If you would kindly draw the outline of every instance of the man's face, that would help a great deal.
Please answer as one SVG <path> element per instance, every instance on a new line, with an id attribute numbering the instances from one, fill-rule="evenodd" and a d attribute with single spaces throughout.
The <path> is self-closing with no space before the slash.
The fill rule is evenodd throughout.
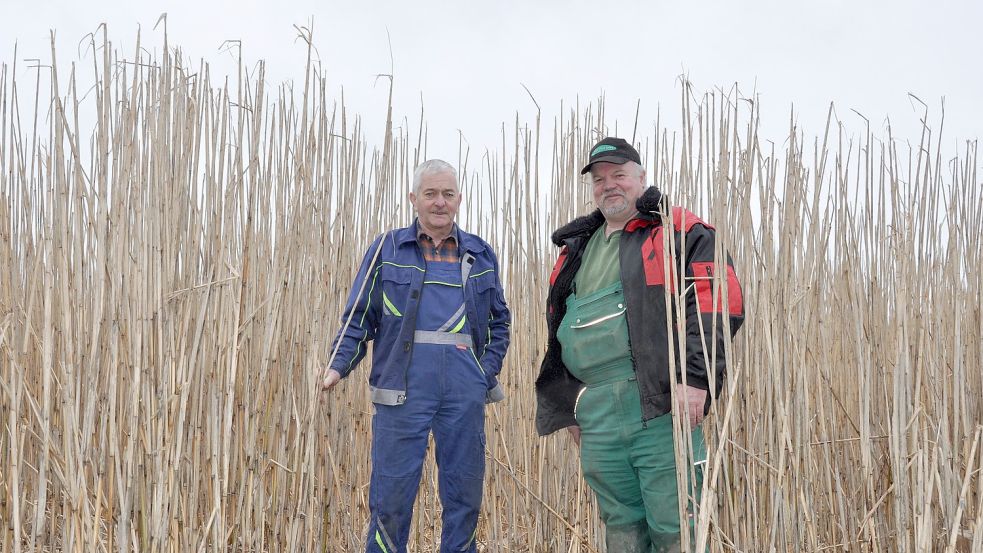
<path id="1" fill-rule="evenodd" d="M 590 172 L 592 180 L 594 201 L 606 219 L 612 219 L 619 220 L 633 215 L 635 202 L 644 193 L 644 174 L 639 166 L 633 163 L 617 164 L 606 162 L 598 162 L 591 166 Z"/>
<path id="2" fill-rule="evenodd" d="M 461 197 L 454 176 L 448 172 L 422 175 L 418 192 L 410 192 L 409 198 L 415 209 L 416 213 L 423 228 L 430 233 L 445 235 L 450 233 L 461 202 Z"/>

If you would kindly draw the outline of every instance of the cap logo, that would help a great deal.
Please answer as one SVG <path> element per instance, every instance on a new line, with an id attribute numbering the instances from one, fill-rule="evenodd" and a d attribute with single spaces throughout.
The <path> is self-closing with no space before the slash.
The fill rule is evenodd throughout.
<path id="1" fill-rule="evenodd" d="M 590 157 L 596 156 L 597 154 L 609 151 L 614 151 L 618 149 L 614 146 L 610 145 L 599 145 L 591 152 Z"/>

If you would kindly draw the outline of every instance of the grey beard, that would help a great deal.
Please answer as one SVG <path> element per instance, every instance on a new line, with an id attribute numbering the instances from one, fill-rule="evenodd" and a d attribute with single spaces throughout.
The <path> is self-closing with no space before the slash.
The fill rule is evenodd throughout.
<path id="1" fill-rule="evenodd" d="M 616 215 L 622 213 L 628 209 L 628 203 L 626 199 L 622 199 L 622 203 L 609 206 L 598 206 L 603 215 L 607 216 Z"/>

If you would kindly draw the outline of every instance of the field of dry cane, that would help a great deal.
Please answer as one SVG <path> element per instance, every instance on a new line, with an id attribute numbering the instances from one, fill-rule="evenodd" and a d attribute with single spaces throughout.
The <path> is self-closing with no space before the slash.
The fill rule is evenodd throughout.
<path id="1" fill-rule="evenodd" d="M 545 345 L 544 284 L 556 252 L 547 240 L 552 229 L 592 207 L 578 172 L 590 143 L 615 129 L 601 101 L 561 107 L 554 120 L 503 125 L 500 143 L 473 151 L 428 152 L 425 114 L 395 126 L 391 107 L 383 143 L 369 143 L 359 117 L 334 100 L 316 63 L 294 86 L 266 84 L 262 64 L 234 75 L 210 75 L 207 65 L 190 66 L 165 42 L 162 56 L 118 53 L 101 32 L 68 73 L 54 71 L 55 57 L 29 68 L 16 52 L 3 53 L 0 93 L 0 553 L 55 551 L 89 552 L 358 551 L 367 519 L 370 416 L 365 364 L 328 397 L 318 397 L 315 384 L 358 261 L 374 233 L 412 220 L 405 198 L 413 166 L 430 155 L 459 164 L 466 198 L 459 223 L 489 239 L 499 254 L 515 325 L 503 379 L 509 398 L 488 410 L 486 495 L 478 533 L 480 551 L 599 552 L 605 548 L 594 501 L 579 474 L 577 451 L 565 433 L 538 439 L 533 429 L 533 383 Z M 847 133 L 832 108 L 824 134 L 808 138 L 790 124 L 787 137 L 758 137 L 759 106 L 735 91 L 700 93 L 680 82 L 681 129 L 621 121 L 619 131 L 641 145 L 650 181 L 715 225 L 743 280 L 748 320 L 729 350 L 727 392 L 706 424 L 712 448 L 698 534 L 716 552 L 983 551 L 982 261 L 983 208 L 976 141 L 951 148 L 929 110 L 920 137 Z M 411 551 L 435 552 L 440 523 L 434 470 L 428 460 L 411 537 Z"/>

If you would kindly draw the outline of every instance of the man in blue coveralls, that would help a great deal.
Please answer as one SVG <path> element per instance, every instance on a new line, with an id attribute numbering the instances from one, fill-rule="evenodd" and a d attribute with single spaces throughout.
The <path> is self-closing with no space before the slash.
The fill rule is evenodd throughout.
<path id="1" fill-rule="evenodd" d="M 418 217 L 409 227 L 391 230 L 376 238 L 363 259 L 342 318 L 344 325 L 335 340 L 338 350 L 323 378 L 322 389 L 329 390 L 352 371 L 366 353 L 366 342 L 374 340 L 369 385 L 375 409 L 372 426 L 372 465 L 367 552 L 397 553 L 406 551 L 411 519 L 430 432 L 434 434 L 442 515 L 441 552 L 476 552 L 476 530 L 482 494 L 485 461 L 484 405 L 505 398 L 497 379 L 509 342 L 510 314 L 504 298 L 497 258 L 489 245 L 479 237 L 461 230 L 454 221 L 462 200 L 455 168 L 436 158 L 416 167 L 410 200 Z"/>

